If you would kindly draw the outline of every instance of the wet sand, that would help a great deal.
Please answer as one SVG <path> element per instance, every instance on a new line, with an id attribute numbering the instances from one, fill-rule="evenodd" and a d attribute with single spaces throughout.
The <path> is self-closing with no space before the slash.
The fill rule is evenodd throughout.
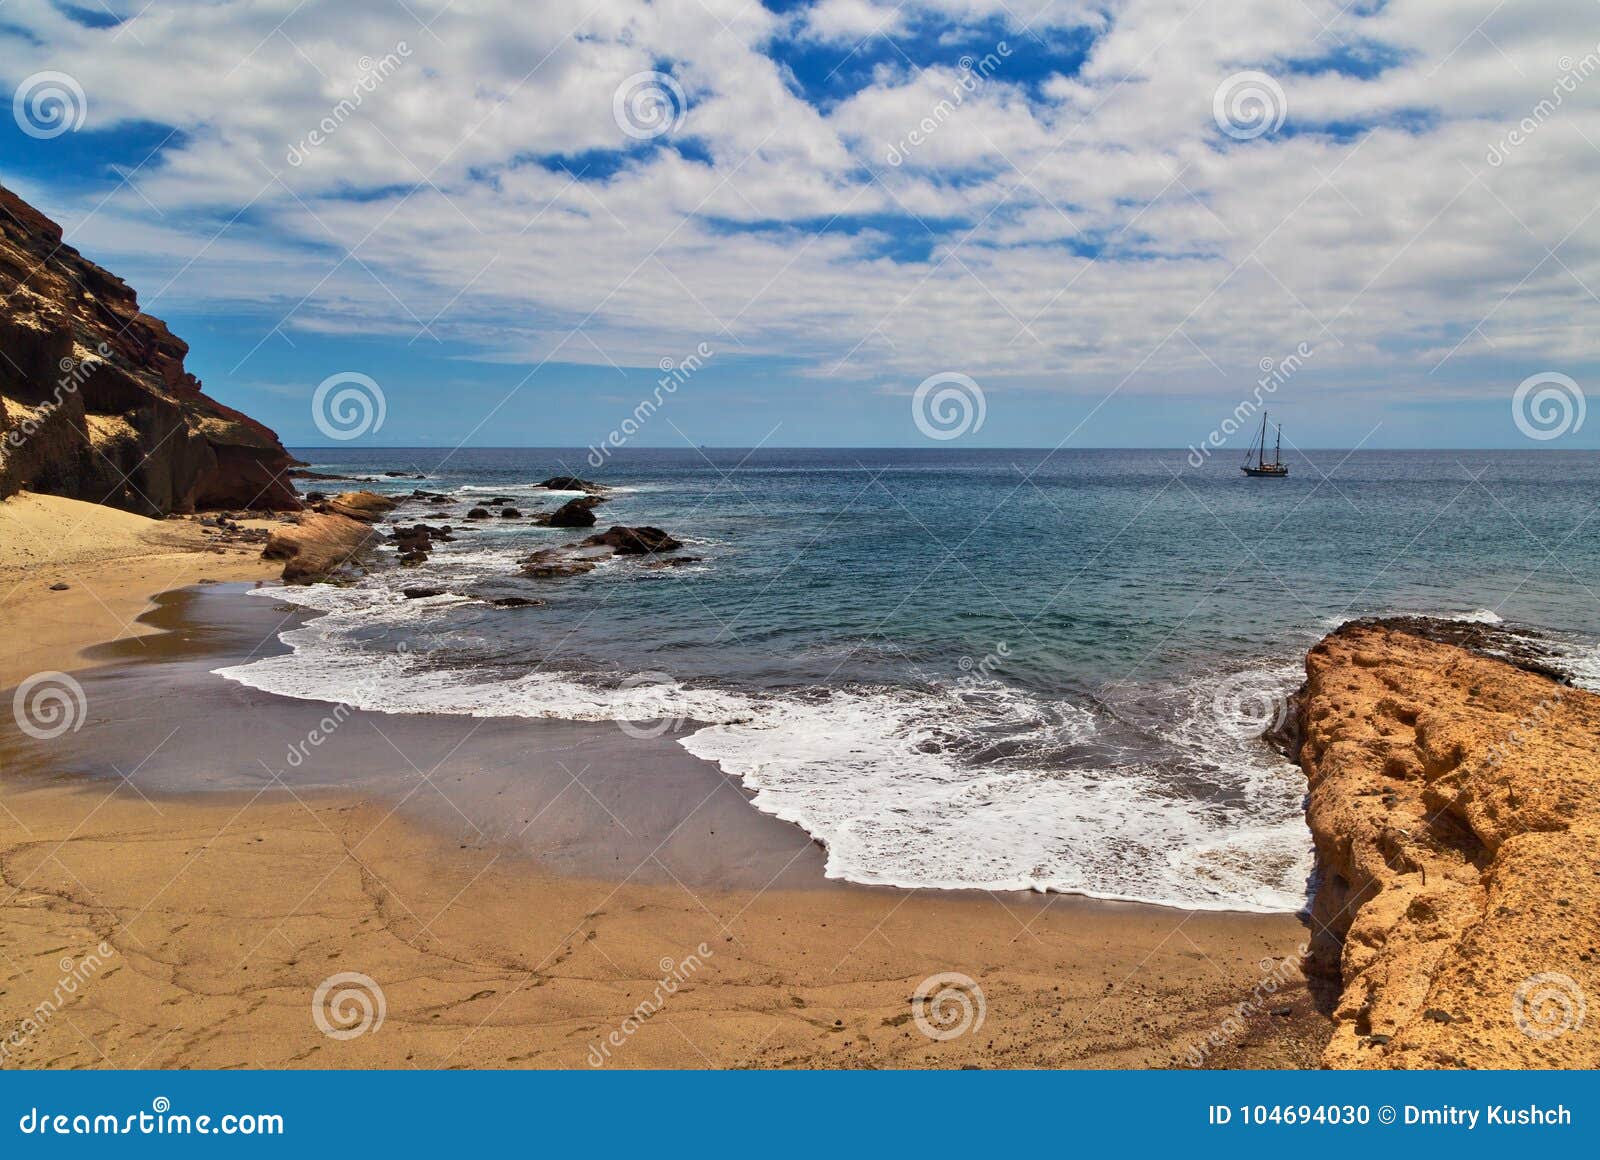
<path id="1" fill-rule="evenodd" d="M 826 881 L 821 850 L 798 830 L 752 810 L 739 786 L 665 737 L 642 741 L 602 723 L 365 714 L 263 694 L 210 675 L 218 665 L 274 648 L 294 609 L 220 583 L 165 594 L 132 636 L 80 656 L 65 638 L 6 659 L 74 669 L 88 707 L 82 728 L 45 741 L 6 729 L 0 757 L 0 1066 L 238 1067 L 783 1066 L 1180 1066 L 1211 1038 L 1210 1065 L 1313 1066 L 1326 1028 L 1291 967 L 1306 930 L 1297 917 L 1189 912 L 1060 896 L 902 891 Z M 27 638 L 26 606 L 0 604 L 7 642 Z M 927 984 L 940 1003 L 914 1002 L 919 984 L 950 972 L 972 981 Z M 1272 978 L 1270 1001 L 1236 1014 Z"/>

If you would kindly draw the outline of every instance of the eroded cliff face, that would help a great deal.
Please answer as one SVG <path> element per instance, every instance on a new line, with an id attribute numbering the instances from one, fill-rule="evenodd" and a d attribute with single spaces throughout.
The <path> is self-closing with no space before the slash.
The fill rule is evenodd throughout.
<path id="1" fill-rule="evenodd" d="M 106 504 L 151 516 L 207 508 L 295 509 L 300 506 L 284 473 L 294 462 L 270 429 L 201 393 L 200 382 L 183 368 L 188 347 L 159 320 L 141 312 L 133 289 L 62 242 L 61 228 L 8 190 L 0 188 L 0 497 L 25 489 Z"/>
<path id="2" fill-rule="evenodd" d="M 1350 624 L 1326 638 L 1307 657 L 1308 680 L 1296 699 L 1302 738 L 1300 757 L 1310 788 L 1308 811 L 1322 881 L 1313 906 L 1313 966 L 1337 975 L 1342 987 L 1324 1063 L 1336 1067 L 1600 1067 L 1600 697 L 1487 656 L 1381 624 Z"/>

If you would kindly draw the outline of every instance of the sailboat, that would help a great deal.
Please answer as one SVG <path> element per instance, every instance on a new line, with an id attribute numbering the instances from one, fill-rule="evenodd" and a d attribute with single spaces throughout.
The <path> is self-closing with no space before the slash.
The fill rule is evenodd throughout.
<path id="1" fill-rule="evenodd" d="M 1274 425 L 1276 436 L 1274 459 L 1270 461 L 1265 460 L 1265 438 L 1268 426 L 1267 415 L 1264 410 L 1258 439 L 1252 446 L 1241 469 L 1247 476 L 1258 477 L 1286 477 L 1288 473 L 1288 465 L 1281 460 L 1281 425 Z"/>

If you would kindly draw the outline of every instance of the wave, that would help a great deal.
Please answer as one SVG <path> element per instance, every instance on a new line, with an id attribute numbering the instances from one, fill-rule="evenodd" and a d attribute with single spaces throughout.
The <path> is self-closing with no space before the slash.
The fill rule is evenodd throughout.
<path id="1" fill-rule="evenodd" d="M 917 688 L 873 686 L 747 692 L 685 683 L 663 675 L 530 671 L 512 674 L 484 662 L 440 625 L 463 600 L 447 596 L 409 601 L 379 583 L 260 591 L 324 614 L 281 635 L 290 653 L 215 670 L 218 675 L 269 693 L 345 704 L 375 712 L 691 724 L 678 743 L 745 784 L 755 807 L 804 829 L 827 848 L 826 875 L 859 883 L 924 888 L 1055 891 L 1197 909 L 1293 911 L 1303 906 L 1310 843 L 1300 810 L 1303 781 L 1295 767 L 1274 757 L 1256 738 L 1213 737 L 1203 726 L 1204 708 L 1218 698 L 1205 684 L 1181 692 L 1196 708 L 1169 730 L 1185 761 L 1200 760 L 1205 770 L 1185 782 L 1169 765 L 1118 749 L 1101 734 L 1095 713 L 1066 701 L 1051 701 L 986 680 Z M 462 552 L 456 563 L 490 572 L 492 553 Z"/>

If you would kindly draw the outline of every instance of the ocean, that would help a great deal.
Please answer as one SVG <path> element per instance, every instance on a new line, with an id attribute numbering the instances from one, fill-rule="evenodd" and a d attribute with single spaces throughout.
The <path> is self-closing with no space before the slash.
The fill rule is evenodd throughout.
<path id="1" fill-rule="evenodd" d="M 1206 459 L 1179 450 L 619 449 L 595 469 L 583 449 L 298 449 L 315 470 L 376 480 L 303 483 L 305 489 L 447 492 L 456 503 L 406 506 L 395 519 L 470 527 L 416 568 L 379 565 L 353 585 L 261 590 L 323 614 L 283 635 L 292 652 L 217 671 L 256 689 L 383 712 L 617 721 L 622 729 L 671 737 L 745 786 L 753 807 L 793 823 L 826 845 L 828 876 L 893 886 L 1054 891 L 1202 909 L 1294 912 L 1306 903 L 1311 859 L 1302 774 L 1261 737 L 1282 718 L 1309 645 L 1350 617 L 1406 613 L 1484 620 L 1535 633 L 1580 683 L 1600 688 L 1600 520 L 1600 457 L 1582 453 L 1317 451 L 1293 455 L 1289 479 L 1246 479 L 1233 452 Z M 520 575 L 520 556 L 586 535 L 504 518 L 462 523 L 467 506 L 506 497 L 527 517 L 573 497 L 534 486 L 550 475 L 575 474 L 610 487 L 597 524 L 656 525 L 674 534 L 698 563 L 659 570 L 622 556 L 583 576 L 537 580 Z M 501 608 L 487 602 L 508 595 L 543 600 L 537 608 Z M 403 587 L 443 588 L 443 595 L 407 600 Z"/>

